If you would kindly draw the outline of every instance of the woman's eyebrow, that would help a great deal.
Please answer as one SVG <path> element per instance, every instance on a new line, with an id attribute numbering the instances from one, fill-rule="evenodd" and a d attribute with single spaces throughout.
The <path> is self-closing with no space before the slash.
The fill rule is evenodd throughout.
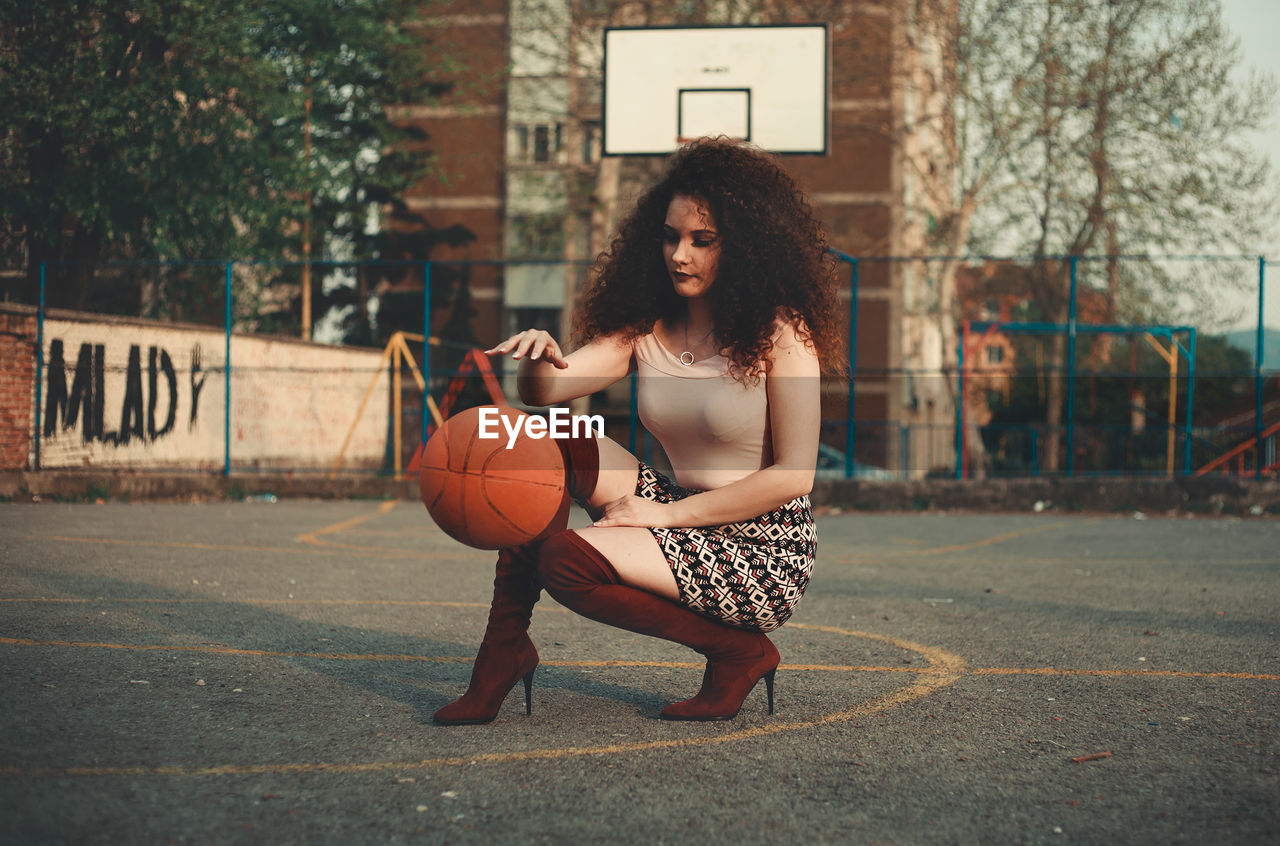
<path id="1" fill-rule="evenodd" d="M 691 234 L 696 235 L 714 235 L 718 234 L 716 230 L 712 229 L 701 228 L 692 231 Z M 677 232 L 676 228 L 668 224 L 664 223 L 663 226 L 664 231 Z"/>

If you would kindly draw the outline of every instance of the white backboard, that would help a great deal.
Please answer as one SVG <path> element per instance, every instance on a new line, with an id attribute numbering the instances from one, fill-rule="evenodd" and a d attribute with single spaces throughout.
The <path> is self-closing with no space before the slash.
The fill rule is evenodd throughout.
<path id="1" fill-rule="evenodd" d="M 642 28 L 607 28 L 604 32 L 603 154 L 608 155 L 657 155 L 671 153 L 687 140 L 707 135 L 728 135 L 777 153 L 826 154 L 828 139 L 828 36 L 826 24 Z"/>

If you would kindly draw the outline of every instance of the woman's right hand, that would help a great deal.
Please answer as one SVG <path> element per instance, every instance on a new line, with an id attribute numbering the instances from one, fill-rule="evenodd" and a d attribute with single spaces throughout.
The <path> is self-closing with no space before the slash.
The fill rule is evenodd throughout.
<path id="1" fill-rule="evenodd" d="M 530 362 L 546 361 L 558 369 L 564 369 L 568 367 L 564 354 L 555 340 L 549 333 L 543 330 L 530 329 L 518 333 L 490 349 L 484 351 L 489 356 L 509 355 L 514 360 L 526 359 Z"/>

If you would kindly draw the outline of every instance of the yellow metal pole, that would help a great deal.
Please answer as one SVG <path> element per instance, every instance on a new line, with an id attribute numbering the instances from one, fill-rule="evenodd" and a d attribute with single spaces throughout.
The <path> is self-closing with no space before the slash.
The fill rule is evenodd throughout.
<path id="1" fill-rule="evenodd" d="M 401 455 L 402 445 L 401 397 L 402 385 L 401 373 L 403 365 L 403 350 L 404 342 L 399 332 L 391 338 L 390 345 L 394 348 L 393 383 L 393 409 L 394 471 L 397 478 L 401 475 L 402 467 L 402 459 Z"/>
<path id="2" fill-rule="evenodd" d="M 388 344 L 384 351 L 378 367 L 363 397 L 354 420 L 346 435 L 329 473 L 328 478 L 334 478 L 345 454 L 347 448 L 366 407 L 374 388 L 390 359 L 392 351 L 392 345 Z"/>
<path id="3" fill-rule="evenodd" d="M 408 336 L 404 333 L 398 333 L 400 341 L 400 346 L 401 354 L 408 365 L 417 385 L 421 391 L 425 393 L 426 389 L 425 379 L 417 366 L 411 350 L 407 346 L 406 340 Z"/>
<path id="4" fill-rule="evenodd" d="M 312 101 L 310 59 L 308 59 L 305 87 L 305 98 L 304 143 L 307 174 L 307 185 L 305 197 L 306 207 L 306 214 L 303 221 L 302 246 L 303 258 L 301 292 L 302 296 L 301 310 L 302 340 L 311 340 L 312 326 L 311 230 L 313 207 L 310 174 L 312 154 L 312 129 L 311 125 Z"/>
<path id="5" fill-rule="evenodd" d="M 408 347 L 406 341 L 411 340 L 421 341 L 423 336 L 407 333 L 399 333 L 401 344 L 402 353 L 420 390 L 425 394 L 427 390 L 425 378 L 416 364 L 411 351 Z M 428 408 L 437 427 L 443 425 L 443 418 L 439 408 L 432 397 L 427 393 L 426 400 Z M 433 337 L 430 341 L 433 345 L 439 342 Z"/>

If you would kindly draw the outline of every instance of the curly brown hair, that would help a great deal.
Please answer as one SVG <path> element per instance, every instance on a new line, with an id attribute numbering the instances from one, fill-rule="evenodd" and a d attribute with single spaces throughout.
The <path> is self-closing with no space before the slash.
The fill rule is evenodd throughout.
<path id="1" fill-rule="evenodd" d="M 716 279 L 708 292 L 715 318 L 717 342 L 728 351 L 734 375 L 754 373 L 771 348 L 777 320 L 803 321 L 805 340 L 813 344 L 825 372 L 842 373 L 847 367 L 844 329 L 836 289 L 833 258 L 822 230 L 803 191 L 773 156 L 753 147 L 723 138 L 697 140 L 681 148 L 671 159 L 664 177 L 643 195 L 621 225 L 609 248 L 597 258 L 575 317 L 574 337 L 581 343 L 612 334 L 629 341 L 652 331 L 655 321 L 679 319 L 685 312 L 684 300 L 674 290 L 661 250 L 664 221 L 673 196 L 684 195 L 704 203 L 715 223 L 721 248 Z"/>

